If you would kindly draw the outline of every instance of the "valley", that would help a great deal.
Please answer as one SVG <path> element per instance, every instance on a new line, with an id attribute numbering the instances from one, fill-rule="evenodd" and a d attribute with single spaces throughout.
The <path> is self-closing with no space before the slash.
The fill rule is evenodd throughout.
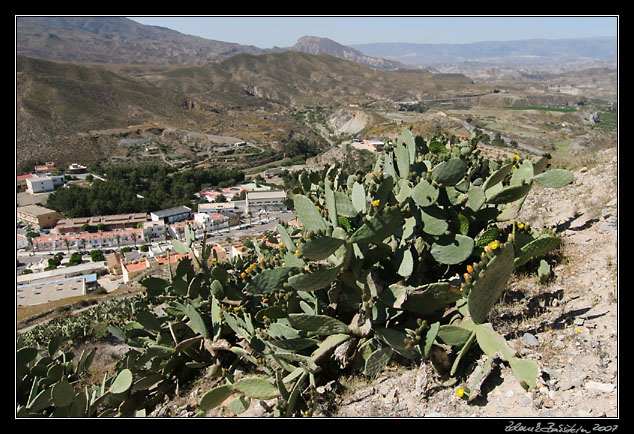
<path id="1" fill-rule="evenodd" d="M 475 128 L 486 131 L 492 140 L 499 134 L 507 145 L 513 142 L 546 152 L 562 149 L 568 151 L 613 144 L 616 131 L 616 72 L 608 69 L 577 71 L 553 75 L 536 81 L 476 82 L 463 75 L 378 71 L 333 58 L 328 59 L 328 68 L 336 68 L 330 79 L 326 72 L 280 77 L 282 54 L 244 55 L 239 63 L 254 62 L 248 69 L 225 63 L 165 70 L 162 74 L 139 75 L 140 67 L 118 67 L 116 73 L 102 68 L 21 59 L 18 75 L 17 135 L 16 154 L 18 166 L 53 161 L 60 165 L 101 163 L 114 164 L 160 160 L 176 167 L 228 165 L 233 168 L 245 169 L 285 159 L 292 144 L 300 143 L 314 155 L 352 139 L 392 140 L 406 126 L 416 133 L 432 134 L 439 129 L 462 135 Z M 284 61 L 292 64 L 326 68 L 320 57 L 290 52 Z M 277 64 L 266 74 L 277 79 L 244 78 L 272 63 Z M 376 75 L 378 79 L 365 81 L 362 75 Z"/>

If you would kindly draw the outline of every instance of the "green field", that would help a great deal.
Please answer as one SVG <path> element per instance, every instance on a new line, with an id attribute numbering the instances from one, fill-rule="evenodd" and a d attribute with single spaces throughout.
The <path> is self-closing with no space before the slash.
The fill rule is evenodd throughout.
<path id="1" fill-rule="evenodd" d="M 514 110 L 535 110 L 546 111 L 567 112 L 573 112 L 577 111 L 576 109 L 572 108 L 562 108 L 540 107 L 522 106 L 518 107 L 508 106 L 509 107 L 504 107 L 505 109 Z"/>

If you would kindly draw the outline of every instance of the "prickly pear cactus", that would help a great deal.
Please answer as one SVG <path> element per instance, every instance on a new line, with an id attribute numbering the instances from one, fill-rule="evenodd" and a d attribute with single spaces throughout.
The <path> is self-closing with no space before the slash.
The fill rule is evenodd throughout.
<path id="1" fill-rule="evenodd" d="M 501 353 L 524 386 L 535 387 L 536 368 L 531 362 L 511 357 L 501 337 L 493 332 L 487 319 L 515 269 L 559 246 L 553 233 L 537 233 L 513 220 L 534 183 L 556 188 L 572 183 L 571 173 L 560 169 L 548 170 L 547 160 L 516 159 L 492 163 L 479 154 L 476 137 L 458 139 L 441 135 L 429 139 L 406 130 L 377 157 L 372 172 L 350 171 L 346 165 L 334 164 L 322 171 L 303 171 L 290 194 L 299 226 L 278 223 L 276 233 L 265 240 L 251 240 L 247 255 L 227 263 L 210 265 L 211 248 L 203 243 L 198 251 L 194 233 L 187 228 L 185 241 L 172 243 L 176 251 L 190 256 L 177 265 L 169 280 L 147 278 L 141 282 L 146 288 L 147 306 L 136 305 L 135 319 L 124 325 L 111 325 L 111 333 L 132 347 L 117 373 L 102 385 L 111 388 L 107 398 L 84 401 L 63 382 L 40 397 L 22 384 L 23 406 L 19 412 L 29 414 L 58 405 L 70 413 L 90 413 L 94 402 L 109 406 L 106 414 L 124 416 L 146 414 L 190 374 L 207 372 L 212 382 L 199 404 L 199 416 L 222 405 L 235 414 L 246 410 L 253 399 L 277 398 L 273 414 L 281 416 L 311 415 L 315 408 L 315 389 L 321 379 L 349 370 L 372 377 L 381 371 L 396 354 L 411 360 L 429 360 L 435 368 L 455 376 L 475 343 L 494 358 Z M 35 370 L 30 350 L 22 349 L 20 371 Z M 252 374 L 235 381 L 234 371 L 239 365 Z M 459 349 L 447 355 L 448 348 Z"/>

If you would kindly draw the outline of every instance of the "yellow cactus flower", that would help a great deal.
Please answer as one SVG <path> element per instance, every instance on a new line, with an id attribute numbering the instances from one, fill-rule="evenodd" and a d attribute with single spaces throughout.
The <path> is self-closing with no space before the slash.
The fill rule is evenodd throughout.
<path id="1" fill-rule="evenodd" d="M 515 154 L 514 153 L 513 157 L 515 160 L 519 160 L 520 159 L 519 155 Z"/>
<path id="2" fill-rule="evenodd" d="M 285 243 L 283 242 L 278 245 L 279 248 L 283 248 L 285 247 Z"/>
<path id="3" fill-rule="evenodd" d="M 463 398 L 465 392 L 464 388 L 459 388 L 456 390 L 456 394 L 459 398 Z"/>
<path id="4" fill-rule="evenodd" d="M 301 251 L 299 250 L 295 250 L 297 251 L 293 254 L 297 257 L 299 257 L 301 255 Z"/>
<path id="5" fill-rule="evenodd" d="M 524 223 L 520 223 L 517 225 L 519 229 L 523 229 L 525 227 Z"/>
<path id="6" fill-rule="evenodd" d="M 374 207 L 378 207 L 380 203 L 380 200 L 375 200 L 371 202 L 372 206 Z"/>
<path id="7" fill-rule="evenodd" d="M 499 243 L 496 239 L 488 244 L 488 247 L 492 250 L 494 250 L 498 248 L 499 247 Z"/>

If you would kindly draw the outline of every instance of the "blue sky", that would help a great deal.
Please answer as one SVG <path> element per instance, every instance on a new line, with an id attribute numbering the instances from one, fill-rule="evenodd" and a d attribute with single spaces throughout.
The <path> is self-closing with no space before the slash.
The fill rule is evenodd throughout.
<path id="1" fill-rule="evenodd" d="M 308 35 L 328 38 L 345 45 L 380 42 L 442 43 L 466 43 L 482 41 L 503 41 L 527 39 L 551 39 L 605 36 L 617 36 L 618 16 L 417 16 L 208 16 L 128 16 L 141 24 L 163 26 L 186 34 L 199 36 L 208 39 L 251 45 L 264 48 L 292 46 L 300 37 Z"/>

